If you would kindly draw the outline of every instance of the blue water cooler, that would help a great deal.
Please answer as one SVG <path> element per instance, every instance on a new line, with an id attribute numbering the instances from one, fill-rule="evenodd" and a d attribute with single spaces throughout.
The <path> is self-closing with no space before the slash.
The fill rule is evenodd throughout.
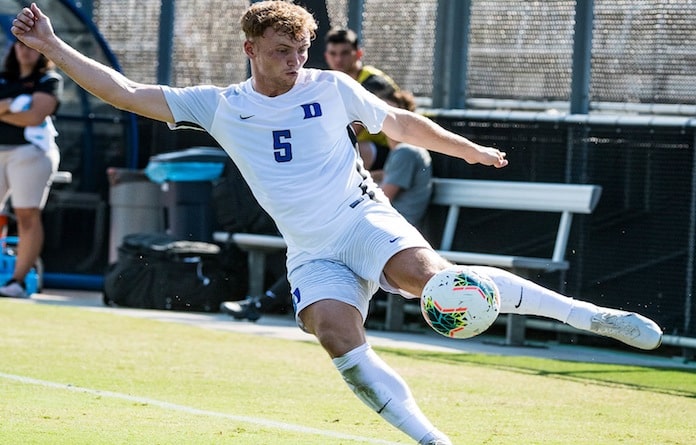
<path id="1" fill-rule="evenodd" d="M 1 251 L 0 252 L 0 283 L 3 283 L 11 279 L 15 268 L 18 237 L 14 236 L 8 236 L 10 237 L 0 238 Z M 25 278 L 26 291 L 28 295 L 41 291 L 42 287 L 42 272 L 39 259 L 39 263 L 29 271 Z"/>
<path id="2" fill-rule="evenodd" d="M 211 242 L 215 219 L 212 207 L 212 181 L 220 177 L 228 157 L 222 149 L 211 147 L 195 147 L 184 150 L 152 156 L 144 171 L 150 180 L 161 185 L 162 201 L 165 212 L 166 233 L 183 240 Z"/>

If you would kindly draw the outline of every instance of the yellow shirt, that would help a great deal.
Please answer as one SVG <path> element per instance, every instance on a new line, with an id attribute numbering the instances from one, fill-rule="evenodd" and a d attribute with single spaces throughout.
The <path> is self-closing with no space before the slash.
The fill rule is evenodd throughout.
<path id="1" fill-rule="evenodd" d="M 367 90 L 378 96 L 383 97 L 394 91 L 399 90 L 398 85 L 386 74 L 373 66 L 364 65 L 358 75 L 357 81 L 363 85 Z M 385 147 L 387 146 L 387 139 L 385 133 L 371 134 L 362 128 L 357 135 L 358 141 L 369 141 Z"/>

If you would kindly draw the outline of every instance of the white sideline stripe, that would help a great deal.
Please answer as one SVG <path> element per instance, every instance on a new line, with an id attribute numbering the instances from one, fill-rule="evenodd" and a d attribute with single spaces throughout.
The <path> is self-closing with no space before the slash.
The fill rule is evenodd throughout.
<path id="1" fill-rule="evenodd" d="M 124 400 L 154 406 L 165 409 L 190 414 L 221 418 L 289 431 L 368 443 L 387 445 L 400 445 L 400 443 L 325 430 L 249 416 L 242 416 L 201 409 L 157 400 L 153 399 L 114 392 L 87 388 L 72 385 L 53 382 L 15 375 L 0 372 L 0 378 L 17 382 L 82 393 Z"/>

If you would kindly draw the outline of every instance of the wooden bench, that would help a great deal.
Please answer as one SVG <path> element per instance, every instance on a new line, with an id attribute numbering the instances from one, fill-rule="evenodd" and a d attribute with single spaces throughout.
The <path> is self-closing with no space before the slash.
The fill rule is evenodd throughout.
<path id="1" fill-rule="evenodd" d="M 601 187 L 596 185 L 453 179 L 434 178 L 433 183 L 434 188 L 431 206 L 446 206 L 448 210 L 438 251 L 446 259 L 459 264 L 485 265 L 503 268 L 524 276 L 534 272 L 549 272 L 567 270 L 570 266 L 565 256 L 572 220 L 574 214 L 591 214 L 595 208 L 601 195 Z M 461 208 L 493 209 L 559 213 L 559 221 L 553 250 L 548 257 L 534 257 L 483 253 L 451 250 L 457 228 Z M 265 257 L 267 253 L 281 251 L 287 247 L 281 237 L 255 234 L 215 232 L 214 239 L 219 242 L 233 242 L 249 253 L 249 285 L 250 295 L 262 295 L 265 269 Z M 403 297 L 389 295 L 385 319 L 385 328 L 399 331 L 403 325 Z M 507 319 L 506 343 L 515 345 L 524 343 L 525 322 L 523 317 L 509 315 Z"/>

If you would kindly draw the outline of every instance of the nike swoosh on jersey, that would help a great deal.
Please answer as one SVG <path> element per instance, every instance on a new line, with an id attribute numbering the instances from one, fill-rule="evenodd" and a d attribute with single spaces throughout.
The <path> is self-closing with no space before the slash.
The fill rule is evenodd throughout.
<path id="1" fill-rule="evenodd" d="M 253 117 L 256 115 L 251 115 L 245 116 L 240 114 L 240 119 L 245 120 Z"/>

